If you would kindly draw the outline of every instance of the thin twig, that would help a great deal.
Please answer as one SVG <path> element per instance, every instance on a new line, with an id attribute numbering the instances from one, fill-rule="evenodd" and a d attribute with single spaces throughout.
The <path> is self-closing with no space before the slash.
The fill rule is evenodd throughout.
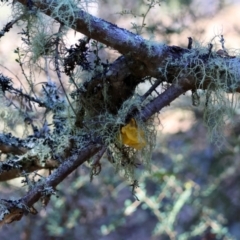
<path id="1" fill-rule="evenodd" d="M 161 79 L 157 79 L 154 83 L 145 94 L 141 97 L 143 101 L 150 95 L 152 94 L 152 92 L 156 90 L 156 88 L 164 81 Z"/>
<path id="2" fill-rule="evenodd" d="M 173 84 L 166 90 L 143 108 L 143 110 L 139 113 L 139 117 L 144 121 L 145 121 L 155 114 L 156 113 L 157 113 L 164 107 L 168 105 L 174 100 L 184 93 L 190 89 L 187 89 L 183 87 L 179 84 Z"/>
<path id="3" fill-rule="evenodd" d="M 18 22 L 22 17 L 24 15 L 22 15 L 20 16 L 14 20 L 13 20 L 6 24 L 2 30 L 0 32 L 0 38 L 4 36 L 6 32 L 9 32 L 11 28 L 12 28 L 14 24 Z"/>
<path id="4" fill-rule="evenodd" d="M 59 57 L 59 50 L 58 52 L 60 38 L 61 37 L 57 36 L 56 41 L 55 58 L 55 67 L 58 79 L 65 95 L 70 106 L 74 114 L 77 116 L 77 114 L 71 103 L 69 99 L 66 91 L 63 84 L 61 79 L 61 75 L 58 61 Z M 63 27 L 63 24 L 60 24 L 60 25 L 58 33 L 60 33 Z"/>

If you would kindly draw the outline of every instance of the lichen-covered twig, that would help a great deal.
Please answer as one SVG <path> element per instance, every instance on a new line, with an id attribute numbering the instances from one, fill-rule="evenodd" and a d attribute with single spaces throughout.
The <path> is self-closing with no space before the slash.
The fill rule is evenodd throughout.
<path id="1" fill-rule="evenodd" d="M 46 179 L 43 183 L 36 186 L 26 194 L 23 198 L 18 200 L 18 202 L 22 204 L 20 205 L 23 206 L 32 207 L 34 203 L 36 203 L 44 194 L 44 189 L 49 188 L 53 188 L 53 189 L 80 165 L 91 157 L 95 154 L 101 149 L 101 145 L 95 144 L 89 144 L 88 146 L 72 156 L 67 159 L 48 177 Z M 1 219 L 0 224 L 5 222 L 5 221 L 11 213 L 12 209 L 10 207 L 9 209 L 9 213 L 5 215 L 3 219 Z M 20 220 L 24 213 L 22 211 L 22 215 L 17 217 L 16 219 L 12 219 L 12 221 Z M 15 210 L 16 206 L 15 204 L 14 208 Z M 18 208 L 21 209 L 21 207 Z"/>

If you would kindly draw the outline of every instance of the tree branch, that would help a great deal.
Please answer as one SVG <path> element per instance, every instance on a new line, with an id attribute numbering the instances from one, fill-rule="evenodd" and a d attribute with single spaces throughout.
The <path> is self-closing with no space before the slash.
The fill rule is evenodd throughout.
<path id="1" fill-rule="evenodd" d="M 174 84 L 170 86 L 170 87 L 157 97 L 151 102 L 145 106 L 139 114 L 140 119 L 143 121 L 145 121 L 163 108 L 169 105 L 173 101 L 181 95 L 185 93 L 188 89 L 179 84 Z"/>
<path id="2" fill-rule="evenodd" d="M 0 225 L 4 223 L 10 223 L 14 221 L 22 219 L 23 214 L 27 212 L 31 212 L 31 207 L 42 197 L 50 196 L 52 194 L 51 189 L 54 191 L 55 187 L 71 173 L 87 160 L 97 153 L 103 146 L 96 144 L 89 144 L 88 146 L 81 150 L 64 161 L 50 176 L 45 179 L 44 183 L 37 185 L 30 190 L 24 197 L 18 200 L 13 204 L 7 208 L 8 214 L 5 214 L 3 219 L 0 223 Z M 13 210 L 15 211 L 16 209 L 23 210 L 18 212 L 17 216 L 11 216 Z"/>
<path id="3" fill-rule="evenodd" d="M 78 32 L 82 33 L 90 38 L 94 39 L 118 51 L 124 55 L 142 63 L 145 67 L 143 72 L 146 76 L 150 76 L 158 78 L 164 77 L 166 81 L 170 82 L 178 76 L 185 69 L 186 71 L 184 75 L 188 75 L 191 74 L 192 88 L 207 88 L 213 81 L 215 77 L 220 77 L 224 82 L 226 77 L 233 76 L 235 82 L 230 84 L 235 86 L 232 91 L 240 91 L 240 72 L 239 68 L 240 62 L 239 58 L 225 57 L 212 53 L 210 57 L 206 48 L 206 52 L 200 53 L 198 49 L 187 49 L 175 46 L 168 46 L 167 45 L 149 41 L 144 39 L 140 36 L 100 18 L 95 17 L 79 8 L 72 17 L 72 21 L 76 20 L 72 28 Z M 58 4 L 56 0 L 41 0 L 34 3 L 41 11 L 51 17 L 52 15 L 49 5 L 53 6 Z M 25 5 L 27 5 L 28 0 L 16 0 Z M 189 73 L 194 67 L 195 64 L 196 71 Z M 201 84 L 198 83 L 198 78 L 202 78 Z M 60 18 L 56 17 L 54 18 L 61 23 Z M 226 74 L 220 72 L 225 70 Z M 140 68 L 134 70 L 140 71 Z M 199 71 L 198 75 L 195 73 Z M 208 68 L 210 64 L 212 66 Z"/>
<path id="4" fill-rule="evenodd" d="M 150 72 L 152 71 L 151 75 L 158 74 L 156 70 L 156 66 L 161 62 L 166 59 L 169 55 L 168 47 L 164 44 L 155 43 L 144 39 L 140 36 L 109 22 L 106 21 L 100 18 L 95 17 L 79 8 L 71 19 L 73 22 L 75 18 L 75 22 L 72 29 L 85 35 L 90 38 L 94 39 L 111 47 L 119 52 L 124 55 L 130 56 L 136 60 L 139 60 L 148 66 Z M 57 1 L 55 0 L 48 1 L 48 0 L 35 1 L 35 6 L 44 13 L 52 18 L 52 11 L 49 9 L 49 5 L 57 6 Z M 27 6 L 27 0 L 17 0 L 17 1 Z M 58 17 L 54 17 L 56 21 L 61 22 L 61 21 Z"/>

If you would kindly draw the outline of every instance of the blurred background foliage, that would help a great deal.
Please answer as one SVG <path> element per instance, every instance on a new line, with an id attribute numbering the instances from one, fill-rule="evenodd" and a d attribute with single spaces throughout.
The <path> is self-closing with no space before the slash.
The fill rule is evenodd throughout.
<path id="1" fill-rule="evenodd" d="M 88 163 L 82 166 L 58 186 L 58 196 L 52 198 L 46 208 L 38 205 L 39 212 L 38 216 L 27 216 L 20 221 L 7 226 L 3 226 L 0 231 L 0 239 L 20 239 L 24 240 L 61 239 L 143 240 L 147 239 L 176 240 L 188 240 L 240 239 L 240 177 L 239 170 L 240 164 L 239 109 L 235 110 L 232 121 L 227 121 L 223 131 L 225 139 L 220 148 L 208 140 L 207 130 L 203 120 L 203 107 L 192 107 L 190 94 L 186 94 L 162 112 L 156 120 L 156 127 L 158 131 L 156 147 L 152 157 L 151 172 L 146 172 L 139 166 L 138 177 L 139 186 L 133 195 L 131 186 L 114 169 L 106 159 L 102 159 L 102 172 L 90 182 L 90 174 L 91 168 Z M 171 45 L 188 46 L 187 37 L 193 37 L 195 45 L 202 44 L 206 45 L 215 35 L 224 34 L 227 48 L 240 48 L 239 28 L 240 16 L 240 6 L 239 1 L 221 0 L 217 1 L 183 0 L 155 1 L 137 0 L 133 1 L 125 0 L 100 0 L 97 7 L 90 10 L 95 14 L 120 26 L 142 34 L 146 38 L 167 43 Z M 23 196 L 22 185 L 19 180 L 12 180 L 6 183 L 1 183 L 1 198 L 11 198 Z M 110 51 L 105 53 L 108 59 L 114 59 L 117 53 Z M 148 8 L 151 2 L 156 4 L 152 8 Z M 215 49 L 220 44 L 216 39 Z M 139 91 L 145 91 L 143 86 Z M 201 99 L 203 105 L 205 100 Z"/>

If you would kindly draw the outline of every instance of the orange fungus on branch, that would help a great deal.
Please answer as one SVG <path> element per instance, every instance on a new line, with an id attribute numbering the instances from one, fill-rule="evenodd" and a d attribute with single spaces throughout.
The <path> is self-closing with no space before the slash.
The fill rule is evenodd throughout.
<path id="1" fill-rule="evenodd" d="M 143 130 L 139 129 L 136 123 L 135 119 L 132 118 L 128 124 L 121 128 L 121 139 L 122 143 L 138 150 L 140 150 L 144 147 L 146 146 L 146 142 L 145 137 Z"/>

